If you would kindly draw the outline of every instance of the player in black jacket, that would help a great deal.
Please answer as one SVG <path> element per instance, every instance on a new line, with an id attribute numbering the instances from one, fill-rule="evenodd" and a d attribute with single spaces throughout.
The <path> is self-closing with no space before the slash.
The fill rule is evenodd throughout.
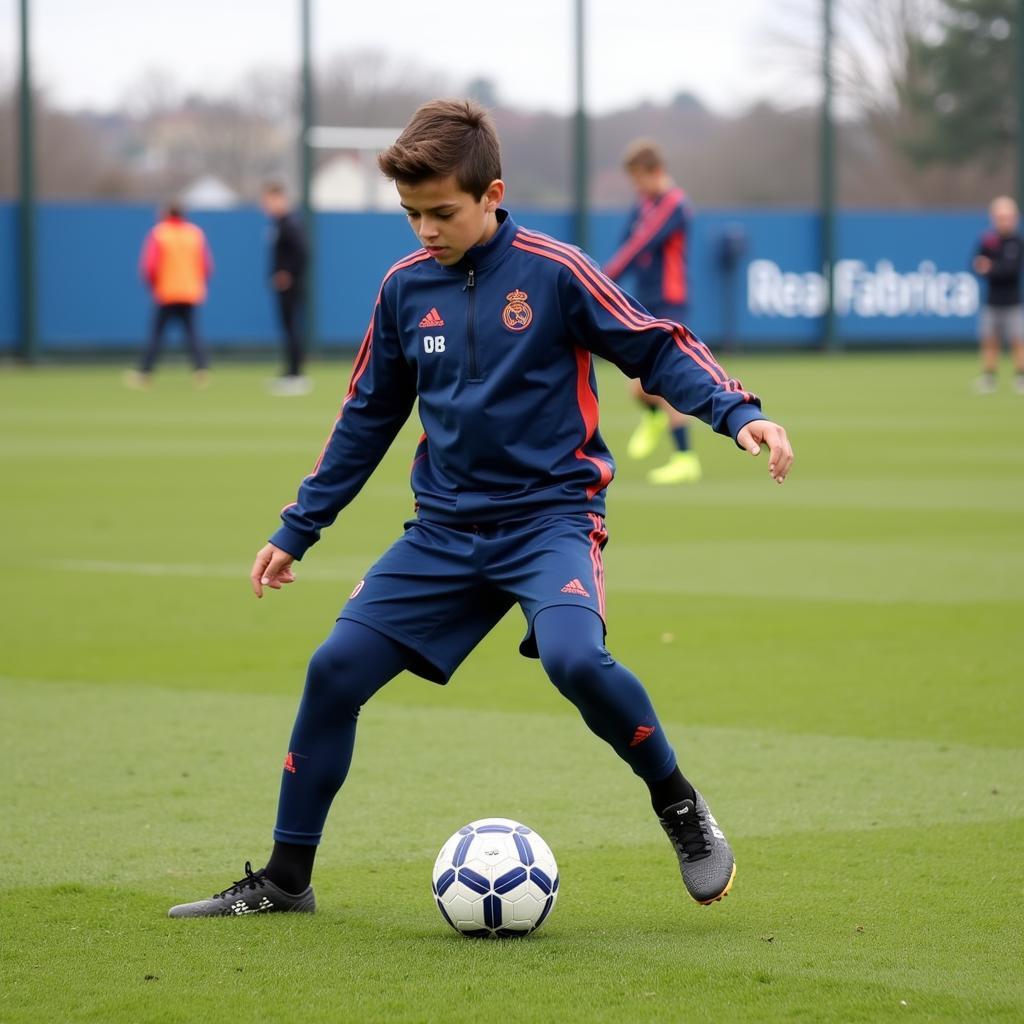
<path id="1" fill-rule="evenodd" d="M 1002 196 L 993 200 L 989 209 L 993 229 L 983 236 L 973 262 L 974 270 L 986 280 L 986 298 L 981 312 L 980 333 L 982 372 L 976 383 L 977 391 L 987 394 L 995 390 L 998 364 L 1003 341 L 1012 346 L 1015 369 L 1015 388 L 1018 393 L 1024 394 L 1024 312 L 1022 308 L 1020 280 L 1024 261 L 1024 241 L 1018 232 L 1019 216 L 1017 204 L 1012 198 Z"/>
<path id="2" fill-rule="evenodd" d="M 272 382 L 271 389 L 275 395 L 299 395 L 308 393 L 312 383 L 302 374 L 305 356 L 302 333 L 302 313 L 305 300 L 305 287 L 308 256 L 304 229 L 300 218 L 291 211 L 284 187 L 278 183 L 269 183 L 263 190 L 262 207 L 273 222 L 270 262 L 270 283 L 277 296 L 279 315 L 283 334 L 284 366 L 281 377 Z"/>

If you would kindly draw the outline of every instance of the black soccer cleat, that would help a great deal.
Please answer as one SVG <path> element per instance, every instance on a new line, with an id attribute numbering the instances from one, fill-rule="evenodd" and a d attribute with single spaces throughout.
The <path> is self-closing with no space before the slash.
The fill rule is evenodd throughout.
<path id="1" fill-rule="evenodd" d="M 699 791 L 695 802 L 687 799 L 674 804 L 665 809 L 659 819 L 677 855 L 684 884 L 691 897 L 705 906 L 718 901 L 728 894 L 735 878 L 736 868 L 732 850 Z"/>
<path id="2" fill-rule="evenodd" d="M 296 895 L 287 893 L 279 888 L 267 877 L 265 868 L 254 873 L 250 862 L 245 863 L 245 877 L 211 898 L 174 906 L 167 912 L 170 918 L 228 916 L 284 912 L 314 913 L 316 908 L 315 899 L 312 887 L 308 886 L 303 892 Z"/>

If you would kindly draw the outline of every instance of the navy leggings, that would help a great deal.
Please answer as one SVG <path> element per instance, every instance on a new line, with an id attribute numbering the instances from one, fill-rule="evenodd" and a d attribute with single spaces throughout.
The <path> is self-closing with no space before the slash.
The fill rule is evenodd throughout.
<path id="1" fill-rule="evenodd" d="M 414 663 L 407 648 L 357 621 L 341 619 L 311 660 L 283 774 L 274 839 L 280 842 L 314 845 L 319 843 L 330 805 L 346 778 L 351 763 L 357 720 L 362 706 L 387 682 Z M 660 781 L 673 771 L 677 762 L 642 684 L 630 671 L 615 661 L 605 648 L 602 621 L 590 608 L 558 606 L 541 610 L 535 618 L 534 629 L 542 666 L 561 693 L 575 704 L 588 727 L 603 740 L 646 782 Z"/>
<path id="2" fill-rule="evenodd" d="M 195 324 L 196 308 L 193 304 L 184 303 L 158 304 L 154 311 L 150 337 L 139 367 L 141 373 L 149 373 L 153 371 L 163 346 L 163 340 L 166 329 L 174 319 L 181 323 L 195 370 L 203 370 L 209 368 L 209 358 L 205 347 L 198 334 Z"/>

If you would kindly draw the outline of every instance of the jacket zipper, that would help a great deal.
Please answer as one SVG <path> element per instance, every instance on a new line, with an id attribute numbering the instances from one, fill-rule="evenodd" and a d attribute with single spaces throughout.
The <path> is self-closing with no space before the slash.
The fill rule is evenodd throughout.
<path id="1" fill-rule="evenodd" d="M 471 267 L 467 271 L 467 278 L 464 288 L 468 295 L 468 324 L 467 337 L 469 372 L 469 381 L 480 381 L 477 358 L 475 332 L 475 268 Z"/>

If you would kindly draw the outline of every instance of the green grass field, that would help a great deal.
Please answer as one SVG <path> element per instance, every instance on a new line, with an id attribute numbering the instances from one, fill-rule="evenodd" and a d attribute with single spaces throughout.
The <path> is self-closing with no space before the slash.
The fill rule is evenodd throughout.
<path id="1" fill-rule="evenodd" d="M 0 463 L 6 543 L 0 694 L 4 784 L 0 789 L 0 1021 L 331 1021 L 736 1021 L 1021 1020 L 1024 833 L 1024 396 L 973 397 L 970 356 L 900 356 L 735 358 L 729 364 L 792 432 L 798 465 L 784 488 L 770 483 L 766 467 L 702 428 L 695 434 L 707 480 L 693 489 L 650 489 L 622 451 L 634 416 L 617 375 L 604 371 L 602 429 L 623 463 L 610 495 L 607 567 L 611 650 L 646 681 L 687 772 L 707 794 L 737 853 L 738 877 L 730 898 L 708 909 L 689 902 L 642 785 L 587 730 L 533 663 L 516 654 L 523 619 L 513 611 L 445 689 L 403 676 L 365 709 L 351 778 L 333 810 L 315 879 L 321 910 L 316 916 L 168 921 L 167 906 L 221 889 L 268 852 L 279 774 L 307 658 L 367 565 L 397 534 L 412 505 L 405 478 L 416 427 L 411 424 L 365 492 L 300 566 L 299 583 L 258 603 L 248 588 L 249 563 L 317 454 L 347 380 L 347 366 L 322 364 L 310 399 L 267 399 L 261 390 L 267 367 L 224 367 L 209 392 L 192 393 L 183 370 L 168 368 L 151 394 L 125 392 L 111 368 L 0 372 Z M 542 932 L 522 942 L 462 940 L 444 924 L 430 898 L 429 875 L 439 844 L 463 822 L 490 814 L 522 819 L 542 833 L 560 861 L 561 900 Z"/>

